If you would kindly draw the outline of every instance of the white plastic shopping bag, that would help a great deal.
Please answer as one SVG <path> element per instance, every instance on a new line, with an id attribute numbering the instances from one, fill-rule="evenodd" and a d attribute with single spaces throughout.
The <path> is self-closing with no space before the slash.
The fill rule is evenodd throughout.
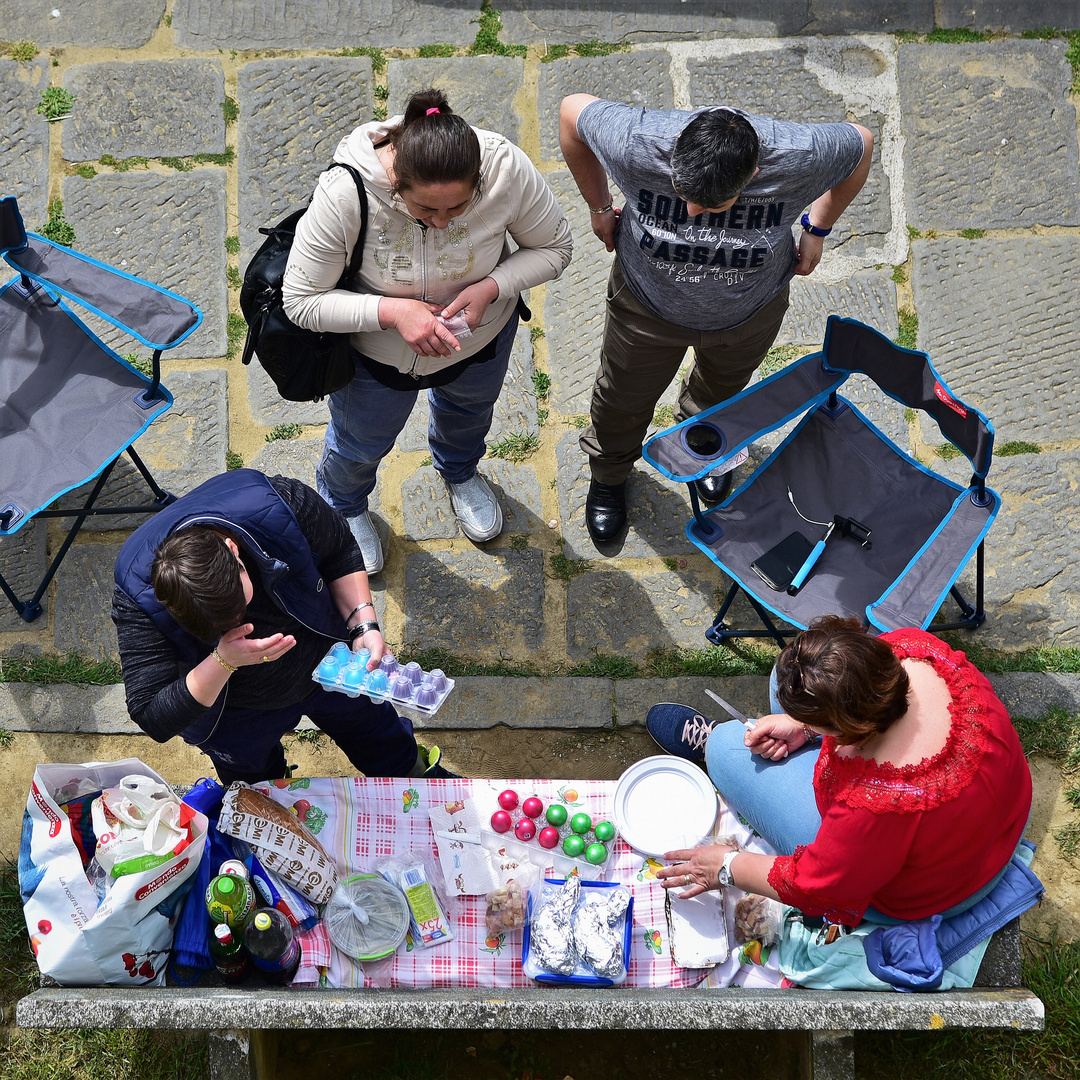
<path id="1" fill-rule="evenodd" d="M 40 971 L 63 985 L 163 985 L 178 907 L 203 855 L 207 828 L 205 816 L 176 801 L 162 777 L 136 758 L 107 763 L 38 765 L 28 797 L 19 856 L 19 873 L 25 918 Z M 84 803 L 91 810 L 98 842 L 97 849 L 87 851 L 83 832 L 73 827 L 68 813 Z M 90 863 L 91 880 L 84 865 L 84 856 L 95 856 Z"/>

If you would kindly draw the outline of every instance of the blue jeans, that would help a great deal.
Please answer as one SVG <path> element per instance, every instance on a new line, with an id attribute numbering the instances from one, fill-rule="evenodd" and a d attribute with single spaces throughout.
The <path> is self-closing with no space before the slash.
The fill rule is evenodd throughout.
<path id="1" fill-rule="evenodd" d="M 712 732 L 706 745 L 706 767 L 714 785 L 736 813 L 781 855 L 791 855 L 799 845 L 809 845 L 815 839 L 821 823 L 813 785 L 813 777 L 820 749 L 820 742 L 809 743 L 779 762 L 767 761 L 749 751 L 743 743 L 744 727 L 739 722 L 723 723 Z M 996 877 L 967 899 L 941 913 L 946 918 L 969 909 L 991 891 L 1007 868 L 1007 863 Z M 883 914 L 870 907 L 865 914 L 866 921 L 893 924 L 903 921 Z M 770 709 L 774 714 L 782 711 L 776 695 L 775 667 L 770 677 Z"/>
<path id="2" fill-rule="evenodd" d="M 341 390 L 329 395 L 330 418 L 323 455 L 316 475 L 319 493 L 345 517 L 353 517 L 367 511 L 368 497 L 375 486 L 378 464 L 389 453 L 414 408 L 418 391 L 392 390 L 379 382 L 358 362 L 355 377 Z M 496 337 L 496 355 L 491 361 L 470 365 L 454 381 L 427 391 L 430 405 L 429 442 L 434 466 L 449 484 L 464 483 L 476 473 L 478 461 L 484 456 L 494 408 L 504 382 L 518 324 L 516 311 Z"/>

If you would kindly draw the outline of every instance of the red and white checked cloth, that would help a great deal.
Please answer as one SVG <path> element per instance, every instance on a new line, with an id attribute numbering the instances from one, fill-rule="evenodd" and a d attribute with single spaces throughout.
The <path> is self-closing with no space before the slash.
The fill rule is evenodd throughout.
<path id="1" fill-rule="evenodd" d="M 494 794 L 509 786 L 524 794 L 537 794 L 544 802 L 563 801 L 573 813 L 582 809 L 596 819 L 608 817 L 616 781 L 503 780 L 358 778 L 281 779 L 267 789 L 273 799 L 296 811 L 336 861 L 341 876 L 371 871 L 377 859 L 411 850 L 427 851 L 437 864 L 437 851 L 426 808 L 471 797 L 494 803 Z M 297 982 L 315 983 L 314 968 L 319 972 L 318 985 L 334 988 L 359 987 L 447 988 L 454 987 L 526 987 L 534 985 L 521 969 L 521 933 L 487 935 L 485 897 L 476 896 L 450 901 L 448 913 L 456 939 L 427 949 L 413 947 L 409 938 L 392 958 L 361 966 L 339 952 L 314 931 L 300 938 L 304 954 Z M 614 844 L 603 878 L 628 885 L 634 895 L 634 923 L 626 986 L 645 987 L 720 986 L 743 981 L 757 985 L 779 985 L 781 980 L 774 957 L 764 966 L 739 966 L 736 957 L 715 969 L 683 969 L 671 962 L 663 891 L 654 878 L 662 863 L 633 851 L 620 837 Z M 722 803 L 715 834 L 734 836 L 750 850 L 769 851 Z"/>

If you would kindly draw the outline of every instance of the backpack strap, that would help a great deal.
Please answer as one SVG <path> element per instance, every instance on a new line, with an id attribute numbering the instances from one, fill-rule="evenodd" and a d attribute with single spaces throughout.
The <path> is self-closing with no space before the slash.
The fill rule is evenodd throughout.
<path id="1" fill-rule="evenodd" d="M 333 162 L 328 168 L 340 167 L 347 170 L 352 178 L 356 187 L 361 213 L 361 223 L 356 243 L 337 287 L 341 288 L 351 285 L 359 270 L 361 264 L 364 244 L 368 227 L 369 211 L 368 201 L 362 177 L 354 167 L 342 162 Z"/>

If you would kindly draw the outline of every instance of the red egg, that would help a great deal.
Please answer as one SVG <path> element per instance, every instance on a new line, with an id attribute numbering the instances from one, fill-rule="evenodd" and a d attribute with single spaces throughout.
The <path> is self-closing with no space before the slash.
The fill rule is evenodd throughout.
<path id="1" fill-rule="evenodd" d="M 538 818 L 544 813 L 544 806 L 542 802 L 539 798 L 533 796 L 524 800 L 522 804 L 522 811 L 528 817 L 534 819 Z"/>
<path id="2" fill-rule="evenodd" d="M 492 815 L 490 823 L 493 830 L 499 833 L 504 833 L 510 830 L 513 823 L 510 814 L 504 810 L 499 810 Z"/>
<path id="3" fill-rule="evenodd" d="M 553 849 L 559 844 L 560 838 L 559 830 L 553 827 L 549 826 L 541 830 L 538 837 L 538 842 L 540 846 L 546 849 Z"/>
<path id="4" fill-rule="evenodd" d="M 517 824 L 514 829 L 516 837 L 523 842 L 527 842 L 532 840 L 536 833 L 536 827 L 533 821 L 528 818 L 522 818 Z"/>
<path id="5" fill-rule="evenodd" d="M 517 793 L 511 789 L 507 789 L 500 793 L 497 800 L 504 811 L 513 811 L 518 805 L 519 801 Z"/>

